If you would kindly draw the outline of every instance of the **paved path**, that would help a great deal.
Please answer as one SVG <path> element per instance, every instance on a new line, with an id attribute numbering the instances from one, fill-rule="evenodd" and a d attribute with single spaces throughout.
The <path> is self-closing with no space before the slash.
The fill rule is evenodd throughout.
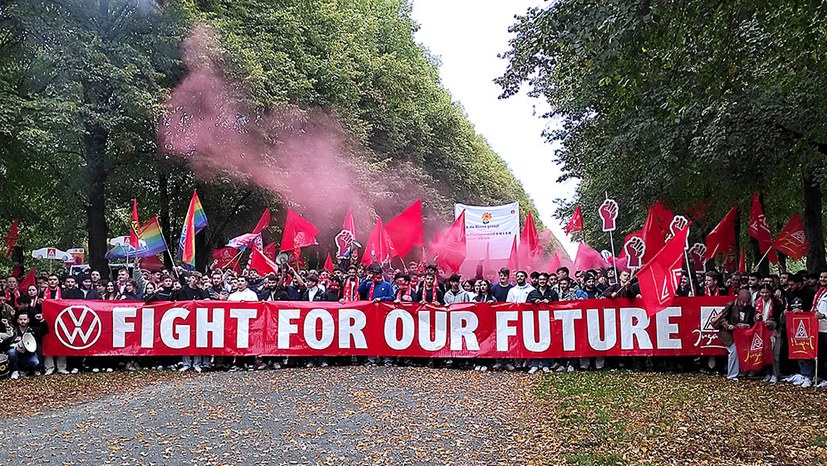
<path id="1" fill-rule="evenodd" d="M 412 368 L 339 367 L 320 369 L 292 369 L 276 371 L 203 374 L 199 376 L 183 377 L 60 409 L 24 417 L 0 419 L 0 429 L 6 434 L 0 463 L 19 464 L 216 464 L 511 464 L 528 462 L 528 457 L 538 458 L 543 453 L 528 451 L 529 426 L 538 404 L 533 389 L 535 378 L 522 374 Z"/>

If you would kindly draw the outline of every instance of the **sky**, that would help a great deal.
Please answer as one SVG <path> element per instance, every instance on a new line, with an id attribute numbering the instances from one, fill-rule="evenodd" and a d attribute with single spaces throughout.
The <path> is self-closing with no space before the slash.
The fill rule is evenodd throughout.
<path id="1" fill-rule="evenodd" d="M 553 161 L 554 146 L 544 141 L 542 134 L 551 121 L 540 117 L 547 105 L 541 100 L 529 98 L 525 91 L 507 99 L 498 99 L 502 89 L 492 81 L 506 70 L 506 61 L 496 56 L 508 49 L 508 27 L 514 23 L 514 15 L 525 13 L 530 7 L 542 4 L 541 0 L 511 0 L 505 1 L 483 0 L 413 0 L 413 18 L 421 26 L 415 38 L 441 60 L 440 75 L 442 83 L 450 92 L 454 100 L 460 103 L 476 130 L 506 162 L 534 202 L 544 223 L 554 234 L 573 259 L 576 248 L 563 233 L 562 226 L 553 216 L 556 198 L 572 199 L 576 182 L 556 183 L 561 170 Z"/>

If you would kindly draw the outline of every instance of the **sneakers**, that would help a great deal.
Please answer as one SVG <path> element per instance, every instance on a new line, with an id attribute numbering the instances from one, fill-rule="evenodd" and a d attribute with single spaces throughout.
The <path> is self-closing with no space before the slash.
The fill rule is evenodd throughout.
<path id="1" fill-rule="evenodd" d="M 281 369 L 282 366 L 277 362 L 273 362 L 272 367 L 274 369 Z"/>
<path id="2" fill-rule="evenodd" d="M 510 371 L 514 371 L 516 369 L 514 365 L 510 363 L 509 362 L 506 366 L 506 370 L 510 372 Z"/>
<path id="3" fill-rule="evenodd" d="M 574 365 L 569 364 L 566 369 L 567 372 L 574 372 L 575 370 L 576 369 L 572 366 Z"/>
<path id="4" fill-rule="evenodd" d="M 73 374 L 77 374 L 79 371 L 79 369 L 77 368 L 73 368 L 70 373 Z"/>
<path id="5" fill-rule="evenodd" d="M 93 374 L 94 373 L 96 373 L 100 372 L 100 369 L 96 367 L 92 369 Z"/>
<path id="6" fill-rule="evenodd" d="M 58 368 L 57 373 L 65 375 L 68 375 L 69 373 L 70 372 L 65 369 L 59 369 Z"/>
<path id="7" fill-rule="evenodd" d="M 316 365 L 311 361 L 308 361 L 305 365 L 306 368 L 312 368 Z"/>
<path id="8" fill-rule="evenodd" d="M 797 375 L 792 382 L 793 385 L 800 386 L 806 381 L 809 379 L 806 379 L 802 376 L 801 375 Z"/>
<path id="9" fill-rule="evenodd" d="M 812 382 L 807 378 L 805 378 L 803 382 L 800 386 L 803 388 L 808 388 L 812 386 Z"/>
<path id="10" fill-rule="evenodd" d="M 326 362 L 322 362 L 320 365 L 320 367 L 324 368 L 329 367 L 329 364 Z"/>
<path id="11" fill-rule="evenodd" d="M 479 370 L 481 371 L 479 372 L 486 372 L 488 369 L 488 367 L 484 365 L 482 365 Z"/>
<path id="12" fill-rule="evenodd" d="M 11 380 L 14 380 L 19 379 L 20 375 L 19 371 L 13 371 L 11 375 Z"/>
<path id="13" fill-rule="evenodd" d="M 47 375 L 51 375 L 55 372 L 54 368 L 50 368 L 46 370 L 44 375 L 49 376 Z"/>
<path id="14" fill-rule="evenodd" d="M 109 367 L 105 369 L 105 372 L 110 373 L 114 372 L 112 371 L 114 370 L 110 367 Z"/>
<path id="15" fill-rule="evenodd" d="M 184 365 L 186 366 L 182 366 L 179 370 L 179 372 L 185 372 L 189 370 L 190 368 L 190 366 Z"/>
<path id="16" fill-rule="evenodd" d="M 778 381 L 777 377 L 775 375 L 771 375 L 769 382 L 771 384 L 776 384 Z"/>
<path id="17" fill-rule="evenodd" d="M 771 378 L 773 375 L 771 374 L 767 374 L 763 379 L 764 382 L 769 382 Z"/>
<path id="18" fill-rule="evenodd" d="M 193 370 L 197 373 L 201 373 L 202 371 L 202 369 L 200 365 L 195 365 L 193 368 Z"/>
<path id="19" fill-rule="evenodd" d="M 476 371 L 480 371 L 481 367 L 480 365 L 476 365 L 473 370 Z"/>
<path id="20" fill-rule="evenodd" d="M 530 375 L 535 373 L 539 370 L 537 366 L 533 366 L 528 370 L 528 374 L 530 374 Z"/>
<path id="21" fill-rule="evenodd" d="M 543 372 L 544 372 L 549 373 L 547 372 L 552 372 L 552 368 L 548 366 L 545 366 L 542 368 Z"/>
<path id="22" fill-rule="evenodd" d="M 36 376 L 40 376 L 42 375 L 41 371 L 37 370 L 35 371 L 34 371 L 33 375 Z"/>
<path id="23" fill-rule="evenodd" d="M 503 368 L 503 364 L 499 362 L 497 362 L 492 366 L 492 370 L 500 370 Z"/>
<path id="24" fill-rule="evenodd" d="M 818 383 L 817 387 L 819 388 L 823 388 L 827 387 L 827 380 L 822 380 L 822 381 Z"/>
<path id="25" fill-rule="evenodd" d="M 560 365 L 555 369 L 555 372 L 562 372 L 566 371 L 566 367 L 562 365 Z"/>

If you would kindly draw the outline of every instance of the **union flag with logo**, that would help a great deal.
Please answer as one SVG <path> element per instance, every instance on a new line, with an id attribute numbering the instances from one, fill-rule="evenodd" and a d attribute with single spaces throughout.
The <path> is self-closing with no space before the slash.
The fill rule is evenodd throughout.
<path id="1" fill-rule="evenodd" d="M 815 359 L 818 351 L 818 340 L 817 336 L 818 328 L 817 320 L 814 312 L 806 312 L 796 313 L 788 312 L 786 315 L 786 323 L 789 359 Z"/>
<path id="2" fill-rule="evenodd" d="M 765 365 L 772 365 L 772 350 L 770 336 L 770 332 L 765 322 L 761 321 L 756 323 L 751 329 L 733 329 L 733 335 L 739 360 L 740 370 L 743 371 L 761 370 Z"/>

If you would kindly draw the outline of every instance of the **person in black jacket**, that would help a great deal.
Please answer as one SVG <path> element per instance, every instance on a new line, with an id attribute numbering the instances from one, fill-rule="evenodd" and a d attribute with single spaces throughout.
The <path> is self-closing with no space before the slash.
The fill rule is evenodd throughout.
<path id="1" fill-rule="evenodd" d="M 37 314 L 34 320 L 30 321 L 27 313 L 23 312 L 18 314 L 16 324 L 13 329 L 11 338 L 4 343 L 4 348 L 8 348 L 6 352 L 9 358 L 10 368 L 12 372 L 11 377 L 12 380 L 19 378 L 21 371 L 36 371 L 40 363 L 38 352 L 32 352 L 18 351 L 17 346 L 25 334 L 32 334 L 37 342 L 38 349 L 42 346 L 42 338 L 48 332 L 48 328 L 42 314 Z"/>
<path id="2" fill-rule="evenodd" d="M 84 296 L 80 299 L 91 300 L 99 300 L 100 296 L 96 288 L 93 284 L 92 279 L 90 275 L 84 275 L 81 279 L 81 285 L 79 289 Z"/>
<path id="3" fill-rule="evenodd" d="M 76 279 L 72 276 L 68 276 L 64 282 L 64 288 L 62 294 L 62 299 L 70 299 L 77 300 L 84 299 L 84 293 L 77 286 Z"/>
<path id="4" fill-rule="evenodd" d="M 549 286 L 549 273 L 543 272 L 539 274 L 537 279 L 538 287 L 533 290 L 529 293 L 526 301 L 527 303 L 542 304 L 546 304 L 559 300 L 557 293 Z"/>
<path id="5" fill-rule="evenodd" d="M 259 300 L 264 301 L 285 301 L 289 300 L 289 296 L 286 290 L 281 286 L 279 277 L 275 273 L 270 273 L 265 278 L 263 284 L 258 293 Z"/>
<path id="6" fill-rule="evenodd" d="M 301 300 L 304 301 L 326 301 L 326 297 L 325 290 L 319 286 L 319 275 L 311 274 L 305 278 L 306 288 L 302 293 Z"/>

